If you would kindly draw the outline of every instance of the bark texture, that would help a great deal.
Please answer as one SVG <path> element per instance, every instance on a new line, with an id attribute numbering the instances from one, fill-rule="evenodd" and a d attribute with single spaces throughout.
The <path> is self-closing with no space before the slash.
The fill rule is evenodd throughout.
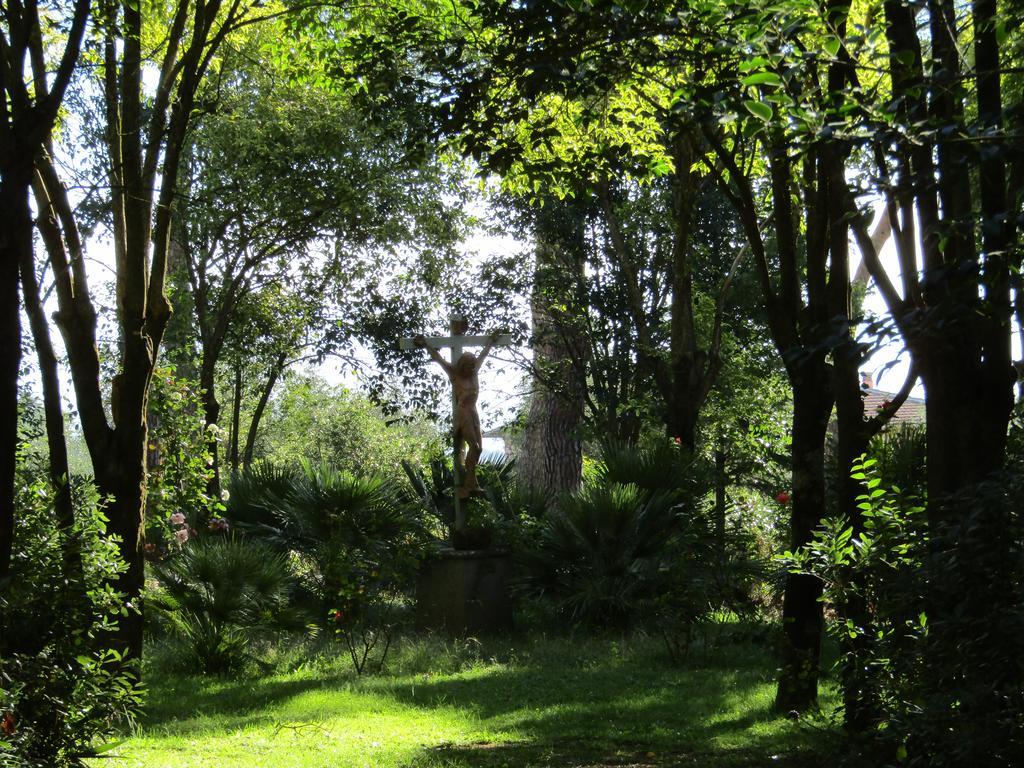
<path id="1" fill-rule="evenodd" d="M 566 285 L 575 286 L 582 276 L 584 243 L 583 238 L 583 218 L 576 205 L 551 202 L 548 210 L 539 212 L 536 227 L 536 262 L 531 303 L 533 331 L 531 342 L 534 355 L 533 388 L 521 451 L 517 461 L 518 477 L 524 486 L 551 498 L 561 492 L 574 490 L 579 485 L 582 468 L 582 451 L 580 431 L 583 417 L 582 360 L 580 356 L 579 320 L 555 309 L 559 305 L 574 306 L 559 299 Z"/>

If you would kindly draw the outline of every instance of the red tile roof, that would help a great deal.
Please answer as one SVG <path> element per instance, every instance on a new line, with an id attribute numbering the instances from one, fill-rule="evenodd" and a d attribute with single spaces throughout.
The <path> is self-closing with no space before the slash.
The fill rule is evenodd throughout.
<path id="1" fill-rule="evenodd" d="M 890 424 L 901 424 L 906 423 L 923 424 L 925 420 L 925 402 L 923 398 L 908 397 L 905 402 L 891 419 Z M 873 388 L 861 387 L 864 398 L 865 416 L 869 418 L 873 416 L 894 398 L 897 394 Z"/>

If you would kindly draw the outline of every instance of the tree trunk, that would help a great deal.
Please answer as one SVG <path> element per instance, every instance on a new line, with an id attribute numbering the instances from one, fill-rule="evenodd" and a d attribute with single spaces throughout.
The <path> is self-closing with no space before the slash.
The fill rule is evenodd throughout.
<path id="1" fill-rule="evenodd" d="M 794 409 L 792 433 L 792 477 L 793 481 L 790 549 L 794 551 L 808 543 L 823 514 L 825 506 L 824 445 L 832 402 L 827 370 L 824 363 L 808 362 L 800 370 L 791 372 Z M 783 627 L 782 668 L 775 703 L 776 708 L 785 712 L 802 712 L 813 706 L 817 698 L 823 616 L 821 603 L 822 583 L 818 578 L 805 574 L 788 574 L 786 582 L 783 605 Z"/>
<path id="2" fill-rule="evenodd" d="M 287 357 L 282 353 L 272 367 L 265 386 L 253 414 L 248 431 L 243 456 L 243 467 L 247 470 L 252 465 L 254 451 L 259 425 L 264 414 L 273 390 L 280 375 L 284 369 Z"/>
<path id="3" fill-rule="evenodd" d="M 856 499 L 863 491 L 859 482 L 851 478 L 854 462 L 868 451 L 872 430 L 865 420 L 864 403 L 860 386 L 859 365 L 861 358 L 852 339 L 833 353 L 833 383 L 836 400 L 836 418 L 837 436 L 834 459 L 837 469 L 835 493 L 837 514 L 848 522 L 857 537 L 864 531 L 864 521 Z M 849 655 L 842 668 L 844 724 L 849 731 L 862 732 L 878 721 L 878 710 L 875 686 L 867 661 L 872 638 L 860 634 L 844 640 L 844 653 Z M 845 604 L 836 607 L 843 619 L 852 621 L 857 627 L 865 628 L 870 620 L 867 605 L 861 597 L 855 596 Z M 858 574 L 850 573 L 849 578 L 855 580 Z"/>
<path id="4" fill-rule="evenodd" d="M 104 509 L 108 518 L 107 531 L 119 538 L 119 551 L 128 568 L 116 579 L 115 588 L 125 594 L 128 612 L 118 618 L 117 637 L 132 659 L 141 660 L 143 648 L 143 616 L 141 596 L 144 584 L 144 516 L 145 512 L 147 427 L 143 412 L 129 425 L 123 421 L 112 435 L 109 449 L 99 461 L 94 456 L 94 466 L 97 489 L 100 495 L 108 499 Z"/>
<path id="5" fill-rule="evenodd" d="M 16 172 L 4 167 L 0 188 L 0 580 L 9 572 L 14 534 L 16 451 L 18 439 L 18 382 L 21 359 L 21 330 L 19 300 L 19 265 L 32 257 L 32 221 L 29 203 L 29 177 L 22 183 Z"/>
<path id="6" fill-rule="evenodd" d="M 229 444 L 229 462 L 232 473 L 237 472 L 239 465 L 239 442 L 240 416 L 242 392 L 242 370 L 240 362 L 235 362 L 232 410 L 232 415 Z"/>
<path id="7" fill-rule="evenodd" d="M 535 275 L 531 301 L 533 332 L 531 341 L 534 354 L 533 390 L 521 452 L 517 460 L 518 478 L 524 486 L 551 498 L 559 493 L 576 489 L 580 483 L 582 467 L 582 446 L 579 432 L 583 416 L 582 389 L 579 379 L 579 351 L 581 347 L 571 310 L 557 313 L 551 308 L 561 303 L 572 308 L 576 304 L 560 301 L 566 291 L 574 289 L 581 264 L 583 241 L 583 218 L 579 209 L 570 204 L 551 201 L 551 205 L 538 213 Z"/>
<path id="8" fill-rule="evenodd" d="M 64 427 L 64 416 L 60 393 L 58 361 L 53 348 L 49 327 L 42 304 L 33 258 L 24 259 L 24 253 L 21 268 L 21 279 L 25 310 L 28 317 L 36 349 L 42 385 L 50 472 L 55 494 L 54 503 L 57 519 L 66 536 L 70 536 L 74 525 L 74 521 L 67 450 Z M 74 567 L 78 559 L 67 546 L 68 565 Z"/>
<path id="9" fill-rule="evenodd" d="M 987 479 L 1004 467 L 1007 433 L 1013 400 L 1013 380 L 1009 368 L 1002 383 L 988 381 L 983 368 L 971 352 L 960 349 L 942 354 L 929 353 L 920 368 L 926 392 L 928 492 L 928 515 L 930 525 L 938 527 L 960 521 L 958 507 L 948 504 L 948 497 Z"/>
<path id="10" fill-rule="evenodd" d="M 696 202 L 701 181 L 700 174 L 690 170 L 697 152 L 696 137 L 687 131 L 676 139 L 674 150 L 676 172 L 673 177 L 673 210 L 674 228 L 672 248 L 672 262 L 669 369 L 662 379 L 668 385 L 663 394 L 666 409 L 665 418 L 666 430 L 670 438 L 678 438 L 681 445 L 692 453 L 695 449 L 698 418 L 718 372 L 714 363 L 718 349 L 707 351 L 700 348 L 694 316 L 691 237 Z"/>

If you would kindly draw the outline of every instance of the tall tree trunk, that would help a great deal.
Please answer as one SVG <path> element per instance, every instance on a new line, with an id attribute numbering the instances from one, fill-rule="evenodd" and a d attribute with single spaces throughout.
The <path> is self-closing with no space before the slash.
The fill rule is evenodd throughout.
<path id="1" fill-rule="evenodd" d="M 862 492 L 859 482 L 852 478 L 853 463 L 868 451 L 871 435 L 865 416 L 859 373 L 860 356 L 852 339 L 849 344 L 835 350 L 833 357 L 833 383 L 836 400 L 836 418 L 837 436 L 834 459 L 837 469 L 835 492 L 836 496 L 836 513 L 850 524 L 856 537 L 864 531 L 864 521 L 856 500 Z M 845 640 L 843 649 L 847 656 L 842 669 L 844 724 L 849 731 L 861 732 L 876 721 L 878 710 L 874 693 L 875 688 L 867 660 L 870 650 L 871 639 L 862 633 Z M 868 607 L 861 597 L 856 596 L 836 608 L 843 619 L 852 621 L 856 627 L 865 628 L 869 621 Z M 849 574 L 850 579 L 856 579 L 857 574 Z"/>
<path id="2" fill-rule="evenodd" d="M 18 439 L 18 382 L 21 359 L 21 330 L 19 300 L 19 265 L 32 257 L 32 223 L 29 195 L 30 166 L 25 168 L 3 169 L 3 176 L 0 180 L 0 580 L 9 572 L 14 534 L 16 450 Z"/>
<path id="3" fill-rule="evenodd" d="M 584 220 L 579 205 L 552 202 L 537 214 L 536 237 L 536 262 L 531 303 L 533 333 L 531 341 L 534 354 L 533 390 L 521 452 L 517 460 L 518 476 L 523 485 L 551 498 L 560 492 L 573 490 L 579 485 L 582 468 L 582 451 L 580 431 L 583 415 L 582 388 L 579 380 L 581 344 L 578 339 L 577 319 L 570 310 L 555 311 L 552 306 L 576 307 L 575 301 L 564 302 L 565 292 L 574 290 L 582 265 Z"/>
<path id="4" fill-rule="evenodd" d="M 825 506 L 824 444 L 833 401 L 825 363 L 806 363 L 799 372 L 791 372 L 794 410 L 792 432 L 792 473 L 793 483 L 790 548 L 794 551 L 808 543 L 823 514 Z M 822 584 L 818 578 L 807 574 L 789 574 L 786 580 L 783 613 L 782 673 L 779 680 L 775 704 L 781 711 L 805 712 L 817 699 L 823 617 L 821 602 Z"/>
<path id="5" fill-rule="evenodd" d="M 237 472 L 239 465 L 239 438 L 242 391 L 242 368 L 240 362 L 235 362 L 231 426 L 229 444 L 229 462 L 232 473 Z"/>
<path id="6" fill-rule="evenodd" d="M 108 518 L 107 531 L 118 538 L 120 553 L 127 567 L 115 582 L 115 588 L 125 595 L 128 611 L 118 618 L 117 636 L 123 648 L 132 659 L 141 660 L 143 647 L 143 608 L 141 598 L 144 582 L 144 523 L 146 488 L 146 460 L 147 428 L 144 413 L 135 414 L 131 428 L 124 420 L 113 433 L 109 449 L 101 460 L 93 459 L 97 489 L 100 495 L 108 499 L 104 509 Z"/>
<path id="7" fill-rule="evenodd" d="M 287 356 L 282 352 L 271 369 L 267 380 L 253 414 L 247 434 L 243 457 L 243 467 L 247 470 L 252 464 L 258 429 L 272 393 L 278 379 L 285 367 Z"/>
<path id="8" fill-rule="evenodd" d="M 21 329 L 19 305 L 19 272 L 23 264 L 33 264 L 33 223 L 29 199 L 35 154 L 49 143 L 66 90 L 77 65 L 85 30 L 90 14 L 90 0 L 75 0 L 63 47 L 40 32 L 45 26 L 37 3 L 4 3 L 5 31 L 0 59 L 0 580 L 9 573 L 14 533 L 14 504 L 18 417 L 18 381 L 21 358 Z"/>
<path id="9" fill-rule="evenodd" d="M 698 339 L 694 315 L 691 236 L 693 228 L 696 203 L 701 182 L 700 174 L 691 170 L 697 149 L 696 137 L 688 130 L 676 138 L 673 154 L 676 171 L 673 177 L 673 211 L 674 229 L 672 247 L 672 266 L 668 373 L 659 380 L 665 381 L 665 425 L 668 436 L 679 440 L 681 445 L 691 452 L 695 450 L 698 417 L 717 376 L 717 345 L 712 341 L 713 349 L 702 349 Z"/>
<path id="10" fill-rule="evenodd" d="M 49 464 L 51 477 L 55 491 L 54 505 L 58 522 L 66 536 L 70 536 L 74 525 L 74 513 L 72 503 L 68 457 L 64 426 L 64 415 L 61 401 L 58 362 L 52 343 L 49 327 L 42 302 L 33 259 L 29 258 L 21 263 L 21 279 L 25 310 L 28 317 L 36 351 L 42 384 Z M 69 557 L 68 565 L 73 565 L 77 559 L 67 546 L 66 551 Z"/>

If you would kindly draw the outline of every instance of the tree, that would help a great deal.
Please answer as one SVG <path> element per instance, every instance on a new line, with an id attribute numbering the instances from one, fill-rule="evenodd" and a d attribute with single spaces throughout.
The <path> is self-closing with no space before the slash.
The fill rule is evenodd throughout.
<path id="1" fill-rule="evenodd" d="M 1021 264 L 1020 231 L 1024 153 L 1020 150 L 1021 106 L 1019 4 L 982 1 L 967 6 L 936 0 L 923 8 L 897 1 L 882 3 L 879 9 L 885 45 L 865 46 L 852 58 L 848 104 L 843 129 L 862 133 L 865 162 L 859 185 L 848 185 L 844 206 L 867 266 L 907 347 L 926 390 L 927 442 L 927 523 L 934 550 L 950 545 L 959 552 L 957 578 L 974 593 L 965 611 L 988 625 L 987 613 L 1005 594 L 1006 582 L 986 569 L 994 554 L 979 542 L 998 542 L 1005 557 L 1005 500 L 991 504 L 983 520 L 973 519 L 965 498 L 1003 499 L 984 490 L 1004 470 L 1015 375 L 1011 352 L 1014 289 L 1019 320 L 1021 289 L 1017 277 Z M 899 285 L 889 276 L 868 233 L 869 215 L 857 209 L 856 198 L 866 192 L 882 196 L 899 262 Z M 946 594 L 927 595 L 929 629 L 937 652 L 959 645 L 955 625 L 972 616 L 952 615 Z M 1020 689 L 1020 670 L 981 669 L 990 655 L 985 637 L 972 663 L 990 690 Z M 935 676 L 949 707 L 958 708 L 958 681 L 935 664 Z M 842 51 L 857 50 L 852 36 L 842 40 Z M 892 99 L 877 99 L 877 88 L 890 88 Z"/>
<path id="2" fill-rule="evenodd" d="M 242 305 L 251 294 L 263 294 L 249 308 L 264 304 L 269 311 L 263 330 L 276 326 L 281 342 L 269 356 L 270 362 L 289 357 L 309 333 L 320 338 L 321 353 L 350 339 L 337 322 L 338 304 L 345 305 L 349 274 L 379 273 L 391 268 L 390 258 L 396 248 L 444 248 L 456 227 L 430 218 L 446 205 L 441 199 L 448 187 L 448 172 L 433 155 L 405 156 L 406 134 L 416 129 L 395 115 L 376 115 L 372 121 L 344 94 L 316 82 L 294 81 L 296 76 L 308 77 L 316 62 L 289 61 L 284 67 L 260 51 L 265 42 L 283 33 L 282 24 L 271 24 L 241 43 L 238 54 L 223 58 L 217 80 L 206 87 L 217 105 L 196 122 L 190 134 L 181 189 L 187 201 L 175 229 L 191 314 L 186 323 L 195 329 L 199 383 L 205 394 L 204 407 L 208 424 L 218 424 L 220 417 L 216 378 L 223 351 L 232 336 L 241 342 Z M 270 365 L 268 381 L 280 375 L 283 360 Z M 273 307 L 272 295 L 285 303 Z"/>
<path id="3" fill-rule="evenodd" d="M 561 492 L 575 490 L 581 480 L 585 362 L 578 314 L 565 311 L 578 303 L 562 301 L 564 294 L 576 292 L 584 279 L 585 247 L 585 210 L 578 202 L 549 199 L 534 215 L 536 240 L 533 285 L 530 300 L 532 323 L 533 376 L 522 446 L 517 463 L 518 478 L 521 484 L 551 499 Z"/>
<path id="4" fill-rule="evenodd" d="M 15 462 L 18 415 L 18 379 L 21 357 L 21 331 L 19 291 L 20 274 L 31 283 L 33 273 L 33 221 L 30 200 L 34 158 L 48 147 L 64 96 L 77 65 L 89 17 L 90 0 L 76 0 L 73 5 L 10 0 L 3 3 L 3 16 L 0 20 L 0 292 L 0 447 L 0 579 L 9 571 L 14 526 Z M 48 426 L 55 424 L 51 413 L 55 397 L 49 376 L 53 367 L 45 365 Z M 32 312 L 33 331 L 37 330 L 38 313 Z M 58 465 L 51 465 L 51 472 L 60 472 L 59 457 L 54 457 Z M 26 301 L 34 308 L 31 285 Z M 45 341 L 36 333 L 37 343 L 45 351 Z M 62 501 L 63 515 L 67 516 L 69 509 Z M 55 32 L 59 42 L 53 46 Z"/>
<path id="5" fill-rule="evenodd" d="M 116 280 L 116 324 L 121 339 L 117 373 L 112 383 L 107 416 L 97 349 L 97 308 L 90 292 L 79 222 L 51 153 L 35 154 L 37 175 L 34 193 L 43 223 L 54 231 L 44 240 L 55 277 L 58 308 L 55 318 L 63 336 L 84 433 L 100 493 L 107 498 L 108 533 L 117 536 L 127 568 L 116 585 L 128 598 L 132 610 L 118 623 L 119 638 L 132 657 L 140 658 L 142 645 L 143 519 L 146 491 L 147 395 L 171 309 L 165 291 L 172 221 L 177 204 L 179 170 L 188 129 L 195 114 L 197 92 L 230 32 L 261 19 L 257 1 L 183 0 L 159 9 L 129 1 L 103 0 L 96 14 L 99 83 L 104 119 L 102 145 L 110 190 L 109 224 L 114 248 Z M 143 86 L 143 72 L 154 72 L 155 89 L 150 94 Z"/>

